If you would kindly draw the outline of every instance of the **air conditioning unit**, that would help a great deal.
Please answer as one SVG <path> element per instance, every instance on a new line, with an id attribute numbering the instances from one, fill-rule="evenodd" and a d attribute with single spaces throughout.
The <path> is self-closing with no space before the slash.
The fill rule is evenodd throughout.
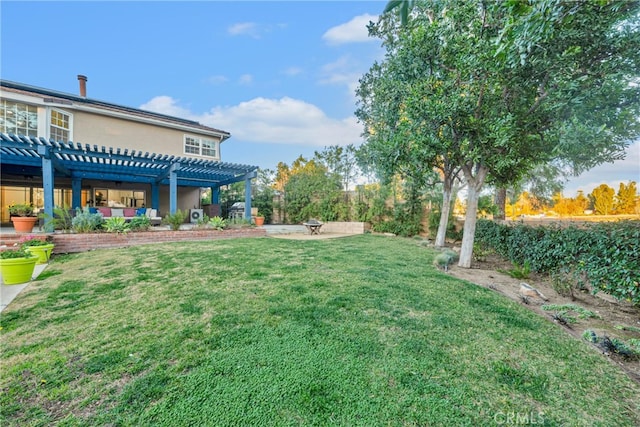
<path id="1" fill-rule="evenodd" d="M 196 223 L 203 218 L 203 209 L 191 209 L 190 212 L 190 222 L 192 223 Z"/>

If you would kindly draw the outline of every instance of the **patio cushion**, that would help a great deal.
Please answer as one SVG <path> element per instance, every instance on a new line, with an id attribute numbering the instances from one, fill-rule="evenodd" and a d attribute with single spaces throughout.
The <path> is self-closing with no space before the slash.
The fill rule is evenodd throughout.
<path id="1" fill-rule="evenodd" d="M 121 208 L 111 208 L 111 216 L 114 217 L 124 217 L 124 210 Z"/>
<path id="2" fill-rule="evenodd" d="M 110 217 L 111 215 L 111 208 L 107 207 L 98 207 L 97 210 L 105 217 Z"/>
<path id="3" fill-rule="evenodd" d="M 124 211 L 124 216 L 127 217 L 135 217 L 136 215 L 136 209 L 134 208 L 125 208 Z"/>
<path id="4" fill-rule="evenodd" d="M 147 217 L 152 218 L 156 217 L 157 215 L 157 210 L 155 209 L 147 209 L 146 212 Z"/>
<path id="5" fill-rule="evenodd" d="M 136 209 L 136 216 L 144 216 L 146 212 L 146 208 L 142 207 L 144 208 L 140 208 Z"/>

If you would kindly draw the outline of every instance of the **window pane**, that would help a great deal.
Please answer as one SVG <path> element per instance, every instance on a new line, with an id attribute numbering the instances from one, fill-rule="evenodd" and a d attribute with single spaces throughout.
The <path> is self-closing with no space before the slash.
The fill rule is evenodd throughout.
<path id="1" fill-rule="evenodd" d="M 29 105 L 13 102 L 3 99 L 0 103 L 0 131 L 6 133 L 19 135 L 23 135 L 31 137 L 37 137 L 37 108 Z"/>
<path id="2" fill-rule="evenodd" d="M 191 137 L 185 137 L 185 139 L 184 152 L 188 154 L 200 154 L 200 145 L 199 141 L 195 138 Z"/>
<path id="3" fill-rule="evenodd" d="M 50 138 L 56 141 L 69 141 L 70 135 L 70 115 L 64 113 L 56 110 L 52 110 L 51 115 Z"/>
<path id="4" fill-rule="evenodd" d="M 209 140 L 202 140 L 202 155 L 205 156 L 216 157 L 216 148 L 215 150 L 216 145 L 215 141 Z"/>

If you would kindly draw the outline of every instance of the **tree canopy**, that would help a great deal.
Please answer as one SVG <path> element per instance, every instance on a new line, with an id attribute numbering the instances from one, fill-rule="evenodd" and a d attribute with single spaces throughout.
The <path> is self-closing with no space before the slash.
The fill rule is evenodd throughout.
<path id="1" fill-rule="evenodd" d="M 523 178 L 538 165 L 558 160 L 577 172 L 620 157 L 630 140 L 640 135 L 638 74 L 640 35 L 637 3 L 605 1 L 576 2 L 543 0 L 531 3 L 516 1 L 497 2 L 441 0 L 415 2 L 411 20 L 402 27 L 394 14 L 383 14 L 381 20 L 370 28 L 371 33 L 382 38 L 387 51 L 384 61 L 374 65 L 361 81 L 357 115 L 364 124 L 370 160 L 380 163 L 379 169 L 386 171 L 430 169 L 446 163 L 461 170 L 467 185 L 467 212 L 459 266 L 470 267 L 479 193 L 488 180 L 498 185 L 512 184 Z"/>

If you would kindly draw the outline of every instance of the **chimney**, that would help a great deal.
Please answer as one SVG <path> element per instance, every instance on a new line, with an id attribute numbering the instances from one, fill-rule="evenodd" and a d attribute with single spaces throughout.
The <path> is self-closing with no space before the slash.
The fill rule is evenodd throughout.
<path id="1" fill-rule="evenodd" d="M 79 83 L 79 88 L 80 96 L 86 98 L 86 87 L 87 77 L 83 75 L 79 75 L 77 76 Z"/>

